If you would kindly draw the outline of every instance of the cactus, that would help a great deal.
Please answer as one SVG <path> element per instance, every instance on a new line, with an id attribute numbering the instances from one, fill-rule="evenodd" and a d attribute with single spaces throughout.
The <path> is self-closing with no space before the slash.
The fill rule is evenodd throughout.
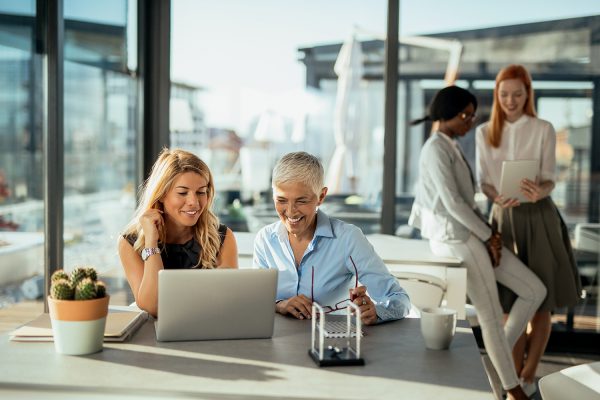
<path id="1" fill-rule="evenodd" d="M 75 267 L 71 273 L 70 279 L 71 281 L 71 285 L 75 288 L 77 287 L 80 281 L 87 277 L 86 267 Z"/>
<path id="2" fill-rule="evenodd" d="M 86 300 L 95 299 L 97 295 L 96 284 L 91 278 L 83 278 L 77 285 L 75 289 L 75 300 Z"/>
<path id="3" fill-rule="evenodd" d="M 106 287 L 105 283 L 101 281 L 97 281 L 96 284 L 96 298 L 101 298 L 105 297 L 106 293 Z"/>
<path id="4" fill-rule="evenodd" d="M 87 300 L 106 297 L 106 287 L 105 283 L 101 281 L 97 281 L 97 271 L 92 267 L 78 266 L 72 271 L 70 276 L 62 270 L 58 270 L 54 272 L 51 278 L 51 297 L 58 300 Z"/>
<path id="5" fill-rule="evenodd" d="M 92 267 L 85 267 L 85 276 L 88 278 L 92 279 L 93 281 L 97 281 L 98 278 L 96 270 Z"/>
<path id="6" fill-rule="evenodd" d="M 66 280 L 68 281 L 70 279 L 68 274 L 62 269 L 58 269 L 52 274 L 51 279 L 51 283 L 53 283 L 60 280 Z"/>
<path id="7" fill-rule="evenodd" d="M 59 279 L 52 283 L 51 288 L 51 297 L 58 300 L 72 300 L 74 297 L 74 291 L 68 279 Z"/>

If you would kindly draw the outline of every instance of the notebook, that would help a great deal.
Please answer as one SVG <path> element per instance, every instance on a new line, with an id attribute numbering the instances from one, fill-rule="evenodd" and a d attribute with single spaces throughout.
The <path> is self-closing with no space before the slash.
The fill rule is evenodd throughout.
<path id="1" fill-rule="evenodd" d="M 129 311 L 110 309 L 106 322 L 104 338 L 104 342 L 121 342 L 126 340 L 134 334 L 137 330 L 147 319 L 147 313 L 143 311 Z M 53 341 L 53 333 L 49 314 L 45 313 L 17 329 L 10 334 L 10 340 L 23 342 L 32 341 Z"/>
<path id="2" fill-rule="evenodd" d="M 500 186 L 500 193 L 506 198 L 517 198 L 522 204 L 530 201 L 520 192 L 520 182 L 526 178 L 535 182 L 538 171 L 538 160 L 513 160 L 509 161 L 503 161 L 502 168 Z"/>
<path id="3" fill-rule="evenodd" d="M 181 270 L 163 270 L 159 271 L 158 290 L 158 318 L 155 322 L 157 341 L 178 341 L 267 338 L 273 336 L 277 279 L 277 269 L 183 269 Z"/>

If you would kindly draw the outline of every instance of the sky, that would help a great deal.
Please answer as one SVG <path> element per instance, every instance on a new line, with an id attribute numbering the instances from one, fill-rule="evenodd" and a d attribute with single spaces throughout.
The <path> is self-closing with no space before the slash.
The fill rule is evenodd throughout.
<path id="1" fill-rule="evenodd" d="M 253 103 L 257 109 L 281 102 L 281 96 L 291 97 L 305 88 L 305 72 L 296 49 L 329 43 L 340 43 L 356 32 L 359 40 L 368 40 L 384 35 L 386 28 L 387 0 L 311 0 L 293 1 L 271 0 L 225 0 L 221 1 L 203 0 L 173 0 L 172 29 L 172 79 L 202 87 L 208 102 L 204 104 L 210 124 L 218 126 L 230 125 L 238 131 L 247 120 L 244 116 L 257 110 L 248 110 L 248 102 Z M 400 36 L 472 29 L 600 14 L 600 0 L 514 0 L 492 1 L 457 0 L 405 0 L 400 2 Z"/>

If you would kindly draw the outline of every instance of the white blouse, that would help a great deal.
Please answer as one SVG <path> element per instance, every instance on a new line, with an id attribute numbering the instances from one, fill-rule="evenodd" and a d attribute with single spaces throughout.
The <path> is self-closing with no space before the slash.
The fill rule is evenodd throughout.
<path id="1" fill-rule="evenodd" d="M 500 146 L 496 149 L 487 142 L 487 131 L 488 123 L 481 124 L 476 131 L 476 155 L 477 181 L 480 186 L 484 183 L 499 189 L 503 160 L 538 160 L 538 178 L 542 181 L 555 181 L 555 158 L 556 136 L 555 130 L 550 122 L 523 114 L 516 122 L 505 121 Z"/>

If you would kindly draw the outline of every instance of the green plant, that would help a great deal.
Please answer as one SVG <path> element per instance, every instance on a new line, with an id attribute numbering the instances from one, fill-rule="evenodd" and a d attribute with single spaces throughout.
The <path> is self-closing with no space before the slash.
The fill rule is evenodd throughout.
<path id="1" fill-rule="evenodd" d="M 79 282 L 75 288 L 75 295 L 74 293 L 75 300 L 90 300 L 96 298 L 97 293 L 96 288 L 96 283 L 90 278 L 84 278 Z"/>
<path id="2" fill-rule="evenodd" d="M 51 277 L 51 282 L 50 295 L 53 299 L 62 300 L 87 300 L 106 297 L 106 283 L 97 280 L 98 275 L 94 267 L 75 267 L 69 276 L 63 269 L 55 271 Z"/>
<path id="3" fill-rule="evenodd" d="M 102 281 L 97 281 L 96 284 L 96 292 L 97 298 L 101 298 L 105 296 L 106 294 L 106 286 L 104 282 Z"/>
<path id="4" fill-rule="evenodd" d="M 60 280 L 67 280 L 67 282 L 70 278 L 69 276 L 64 270 L 60 269 L 54 272 L 51 277 L 51 282 L 53 283 Z"/>
<path id="5" fill-rule="evenodd" d="M 97 273 L 93 267 L 84 267 L 82 266 L 74 268 L 71 274 L 71 283 L 74 288 L 85 278 L 89 278 L 96 282 L 97 278 Z"/>
<path id="6" fill-rule="evenodd" d="M 71 286 L 70 281 L 66 279 L 58 279 L 53 281 L 51 287 L 51 297 L 58 300 L 68 300 L 73 299 L 74 294 L 74 290 Z"/>

